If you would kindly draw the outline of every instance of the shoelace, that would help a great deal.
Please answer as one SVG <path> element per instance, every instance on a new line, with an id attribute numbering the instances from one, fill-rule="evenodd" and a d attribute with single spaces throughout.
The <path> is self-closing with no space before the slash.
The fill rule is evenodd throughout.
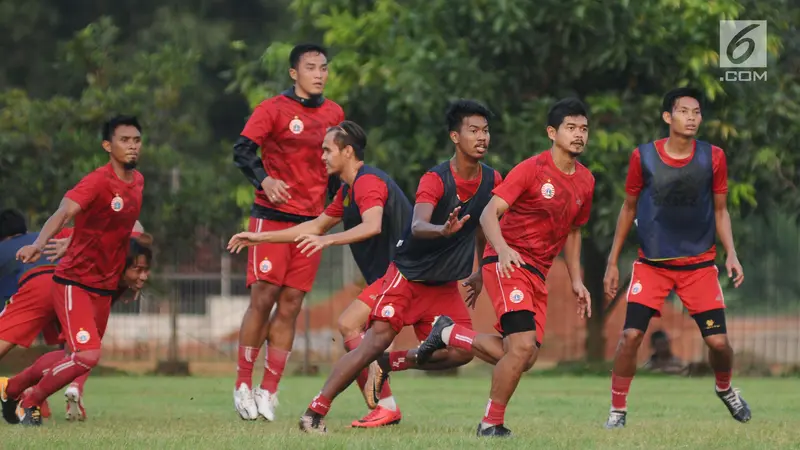
<path id="1" fill-rule="evenodd" d="M 739 389 L 733 389 L 731 392 L 723 397 L 725 399 L 726 403 L 730 405 L 733 409 L 736 414 L 744 408 L 739 393 Z"/>

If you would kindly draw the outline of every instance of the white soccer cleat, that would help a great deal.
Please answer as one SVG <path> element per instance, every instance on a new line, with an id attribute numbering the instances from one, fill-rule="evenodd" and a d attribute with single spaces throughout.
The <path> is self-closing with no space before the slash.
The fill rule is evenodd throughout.
<path id="1" fill-rule="evenodd" d="M 236 410 L 243 420 L 256 420 L 258 417 L 258 409 L 255 402 L 253 393 L 249 387 L 245 384 L 241 383 L 238 389 L 234 390 L 234 405 Z"/>
<path id="2" fill-rule="evenodd" d="M 254 390 L 254 396 L 257 407 L 258 413 L 263 416 L 267 421 L 275 421 L 275 411 L 279 405 L 277 393 L 271 393 L 257 386 Z"/>
<path id="3" fill-rule="evenodd" d="M 67 421 L 84 421 L 86 418 L 86 414 L 79 389 L 75 386 L 70 385 L 65 392 L 66 402 L 66 413 L 65 417 Z"/>

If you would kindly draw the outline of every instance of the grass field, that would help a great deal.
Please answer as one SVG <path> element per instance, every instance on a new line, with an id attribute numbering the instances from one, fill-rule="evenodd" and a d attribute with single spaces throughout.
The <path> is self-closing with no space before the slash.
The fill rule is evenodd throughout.
<path id="1" fill-rule="evenodd" d="M 296 429 L 298 417 L 322 385 L 323 378 L 290 377 L 283 380 L 277 423 L 241 421 L 234 411 L 231 398 L 232 382 L 231 378 L 181 378 L 118 376 L 89 378 L 85 400 L 90 419 L 83 423 L 67 423 L 63 418 L 63 403 L 60 395 L 50 398 L 55 415 L 38 430 L 0 424 L 0 448 L 151 449 L 177 448 L 216 449 L 378 449 L 389 448 L 446 450 L 471 448 L 524 449 L 625 449 L 629 448 L 752 449 L 800 448 L 800 381 L 796 379 L 740 379 L 734 380 L 753 409 L 753 420 L 746 425 L 734 421 L 712 391 L 713 379 L 638 377 L 632 387 L 628 428 L 609 432 L 602 427 L 608 411 L 609 379 L 601 377 L 555 377 L 535 375 L 525 377 L 506 413 L 506 424 L 516 435 L 508 440 L 480 440 L 473 435 L 487 401 L 488 377 L 431 377 L 400 374 L 393 379 L 394 392 L 405 418 L 398 426 L 375 430 L 348 429 L 350 421 L 366 411 L 358 391 L 350 389 L 335 401 L 327 422 L 328 436 L 304 435 Z"/>

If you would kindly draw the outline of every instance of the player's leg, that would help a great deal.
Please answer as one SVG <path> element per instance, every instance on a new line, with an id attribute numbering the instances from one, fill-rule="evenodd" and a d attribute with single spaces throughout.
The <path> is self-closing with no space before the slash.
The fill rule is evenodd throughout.
<path id="1" fill-rule="evenodd" d="M 345 350 L 349 352 L 358 347 L 364 336 L 364 326 L 368 320 L 371 309 L 374 305 L 369 305 L 360 299 L 363 294 L 358 299 L 353 301 L 341 314 L 338 319 L 338 327 L 343 339 Z M 359 374 L 356 381 L 369 408 L 374 409 L 376 405 L 372 398 L 365 389 L 367 378 L 367 371 L 366 369 Z"/>
<path id="2" fill-rule="evenodd" d="M 87 417 L 86 411 L 83 400 L 84 386 L 91 372 L 91 370 L 81 375 L 69 384 L 65 392 L 66 409 L 65 418 L 69 421 L 84 421 Z M 106 331 L 111 312 L 112 302 L 95 305 L 95 321 L 97 326 L 98 334 L 102 340 Z M 58 325 L 57 321 L 54 325 Z"/>
<path id="3" fill-rule="evenodd" d="M 611 405 L 608 419 L 604 426 L 608 429 L 625 427 L 627 412 L 627 398 L 631 384 L 636 372 L 637 355 L 652 316 L 659 315 L 664 302 L 669 293 L 674 288 L 674 282 L 671 276 L 662 269 L 653 267 L 637 261 L 633 265 L 631 282 L 626 295 L 627 303 L 626 316 L 621 336 L 616 349 L 611 384 Z"/>
<path id="4" fill-rule="evenodd" d="M 751 412 L 749 406 L 739 393 L 738 389 L 734 389 L 731 384 L 733 361 L 733 351 L 727 335 L 724 296 L 718 280 L 718 271 L 716 267 L 712 266 L 677 274 L 677 293 L 697 324 L 708 348 L 709 362 L 715 374 L 715 392 L 726 406 L 734 419 L 743 423 L 749 421 L 751 417 Z"/>

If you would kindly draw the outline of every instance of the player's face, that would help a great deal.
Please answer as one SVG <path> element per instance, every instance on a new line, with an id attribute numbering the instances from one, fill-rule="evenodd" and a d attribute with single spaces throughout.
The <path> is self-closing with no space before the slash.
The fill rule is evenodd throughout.
<path id="1" fill-rule="evenodd" d="M 120 125 L 114 131 L 110 141 L 104 141 L 103 146 L 106 151 L 110 153 L 112 159 L 122 164 L 126 169 L 130 170 L 136 167 L 138 160 L 142 142 L 141 134 L 136 127 L 128 125 Z"/>
<path id="2" fill-rule="evenodd" d="M 127 268 L 124 274 L 124 279 L 126 284 L 129 288 L 138 290 L 142 289 L 149 277 L 150 269 L 147 259 L 144 255 L 139 255 L 132 266 Z"/>
<path id="3" fill-rule="evenodd" d="M 490 135 L 488 121 L 485 117 L 477 115 L 463 118 L 461 129 L 457 132 L 450 132 L 451 139 L 456 145 L 457 149 L 471 158 L 478 160 L 482 160 L 487 152 L 490 141 Z"/>
<path id="4" fill-rule="evenodd" d="M 299 91 L 308 95 L 322 95 L 328 76 L 328 64 L 327 59 L 323 54 L 315 52 L 309 52 L 302 55 L 300 58 L 297 69 L 290 69 L 290 77 L 294 80 Z"/>
<path id="5" fill-rule="evenodd" d="M 322 159 L 325 165 L 328 175 L 339 175 L 342 171 L 345 160 L 342 150 L 339 148 L 334 140 L 337 132 L 330 132 L 326 134 L 323 143 L 323 148 Z"/>
<path id="6" fill-rule="evenodd" d="M 683 137 L 694 137 L 697 133 L 699 127 L 702 121 L 702 115 L 699 102 L 695 99 L 690 97 L 681 97 L 676 101 L 671 113 L 663 112 L 663 120 L 670 125 L 671 132 Z"/>
<path id="7" fill-rule="evenodd" d="M 589 133 L 588 124 L 588 119 L 584 116 L 566 116 L 557 130 L 552 127 L 547 127 L 548 136 L 554 143 L 556 147 L 564 151 L 570 155 L 576 157 L 582 154 L 588 142 Z"/>

